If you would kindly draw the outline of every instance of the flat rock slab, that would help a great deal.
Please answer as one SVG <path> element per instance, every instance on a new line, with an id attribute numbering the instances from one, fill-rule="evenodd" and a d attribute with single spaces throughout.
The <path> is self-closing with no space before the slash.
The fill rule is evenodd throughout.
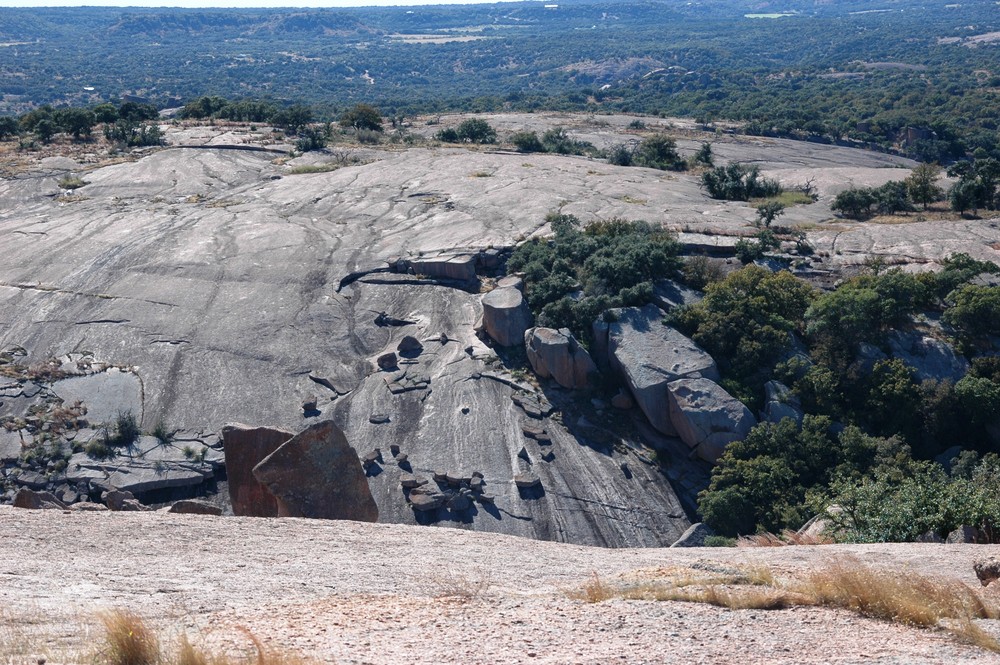
<path id="1" fill-rule="evenodd" d="M 106 371 L 95 374 L 64 379 L 56 382 L 52 387 L 53 392 L 68 405 L 80 400 L 87 408 L 87 417 L 89 421 L 96 424 L 113 422 L 119 414 L 132 413 L 140 422 L 143 414 L 142 383 L 136 374 L 111 367 Z"/>
<path id="2" fill-rule="evenodd" d="M 212 476 L 212 472 L 200 464 L 193 463 L 187 464 L 167 463 L 125 458 L 114 458 L 107 460 L 96 460 L 83 453 L 77 453 L 70 458 L 66 471 L 66 478 L 71 483 L 88 481 L 94 486 L 108 490 L 115 489 L 131 492 L 135 494 L 161 489 L 199 485 Z"/>
<path id="3" fill-rule="evenodd" d="M 0 463 L 13 461 L 17 460 L 22 451 L 23 443 L 22 434 L 18 431 L 8 431 L 0 426 Z M 30 437 L 27 441 L 30 441 Z"/>

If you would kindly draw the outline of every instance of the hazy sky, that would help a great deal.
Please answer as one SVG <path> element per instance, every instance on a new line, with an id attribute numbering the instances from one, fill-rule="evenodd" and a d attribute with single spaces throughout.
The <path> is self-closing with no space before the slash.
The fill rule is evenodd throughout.
<path id="1" fill-rule="evenodd" d="M 33 7 L 80 6 L 125 7 L 123 6 L 204 8 L 213 7 L 237 7 L 250 8 L 273 7 L 319 7 L 323 8 L 340 7 L 389 6 L 412 5 L 492 3 L 500 0 L 273 0 L 0 0 L 0 7 Z"/>

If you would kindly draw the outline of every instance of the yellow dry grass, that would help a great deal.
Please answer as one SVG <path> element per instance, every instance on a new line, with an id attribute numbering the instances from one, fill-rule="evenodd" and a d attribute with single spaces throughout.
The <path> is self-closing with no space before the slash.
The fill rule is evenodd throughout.
<path id="1" fill-rule="evenodd" d="M 737 610 L 753 609 L 762 610 L 782 609 L 794 606 L 821 606 L 851 611 L 862 616 L 920 628 L 943 630 L 961 642 L 1000 653 L 1000 641 L 976 622 L 985 619 L 1000 619 L 1000 606 L 964 583 L 901 572 L 874 569 L 853 558 L 839 558 L 827 562 L 805 575 L 786 581 L 779 580 L 769 568 L 759 566 L 742 569 L 738 574 L 701 577 L 683 574 L 632 584 L 614 584 L 603 581 L 595 574 L 577 590 L 567 594 L 572 598 L 591 603 L 617 599 L 630 600 L 696 602 Z"/>

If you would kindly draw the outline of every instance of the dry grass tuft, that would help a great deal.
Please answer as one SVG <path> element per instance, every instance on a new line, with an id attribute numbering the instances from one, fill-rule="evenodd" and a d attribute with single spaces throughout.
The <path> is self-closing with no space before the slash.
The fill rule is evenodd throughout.
<path id="1" fill-rule="evenodd" d="M 184 633 L 179 637 L 173 649 L 162 649 L 157 635 L 137 614 L 124 610 L 114 610 L 102 614 L 100 618 L 105 630 L 105 646 L 91 660 L 94 665 L 307 665 L 307 661 L 297 654 L 268 648 L 262 641 L 247 629 L 242 627 L 237 628 L 253 646 L 252 650 L 240 657 L 233 657 L 225 653 L 204 652 L 195 647 Z"/>
<path id="2" fill-rule="evenodd" d="M 943 620 L 961 621 L 986 618 L 997 618 L 1000 608 L 988 603 L 970 587 L 962 583 L 933 580 L 922 575 L 876 571 L 851 557 L 830 562 L 825 568 L 811 573 L 800 587 L 802 592 L 812 598 L 816 604 L 848 609 L 862 615 L 905 624 L 926 627 L 940 626 Z"/>
<path id="3" fill-rule="evenodd" d="M 436 598 L 471 602 L 482 597 L 492 585 L 492 579 L 488 571 L 478 571 L 472 574 L 463 574 L 453 571 L 428 578 L 428 586 L 432 595 Z"/>
<path id="4" fill-rule="evenodd" d="M 106 632 L 106 649 L 104 653 L 106 661 L 109 665 L 156 665 L 159 660 L 159 642 L 155 634 L 137 614 L 123 610 L 113 610 L 102 614 L 100 618 Z"/>

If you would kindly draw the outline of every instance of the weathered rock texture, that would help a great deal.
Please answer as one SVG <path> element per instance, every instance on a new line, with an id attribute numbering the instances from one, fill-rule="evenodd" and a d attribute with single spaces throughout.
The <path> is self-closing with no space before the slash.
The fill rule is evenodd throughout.
<path id="1" fill-rule="evenodd" d="M 522 345 L 524 341 L 524 333 L 531 325 L 533 318 L 527 303 L 521 291 L 513 287 L 501 287 L 489 292 L 482 297 L 484 327 L 488 335 L 499 344 L 506 347 Z"/>
<path id="2" fill-rule="evenodd" d="M 719 375 L 715 360 L 687 337 L 663 323 L 663 312 L 654 305 L 648 305 L 642 308 L 624 308 L 616 311 L 616 320 L 607 324 L 607 351 L 610 365 L 624 380 L 639 407 L 656 429 L 669 436 L 678 435 L 668 411 L 668 383 L 683 378 L 698 376 L 717 381 Z"/>
<path id="3" fill-rule="evenodd" d="M 552 378 L 561 386 L 572 389 L 583 389 L 590 386 L 597 368 L 586 349 L 580 346 L 568 329 L 557 330 L 549 328 L 535 327 L 525 332 L 524 339 L 528 360 L 536 374 L 543 378 Z"/>
<path id="4" fill-rule="evenodd" d="M 253 468 L 253 475 L 276 498 L 278 517 L 303 517 L 323 519 L 342 519 L 373 522 L 378 520 L 378 511 L 356 452 L 348 443 L 342 431 L 331 421 L 325 421 L 308 427 L 283 444 Z"/>
<path id="5" fill-rule="evenodd" d="M 757 421 L 747 407 L 733 397 L 715 382 L 703 378 L 693 379 L 681 379 L 668 385 L 670 418 L 680 437 L 689 447 L 696 450 L 699 457 L 713 463 L 717 461 L 728 443 L 745 438 Z"/>
<path id="6" fill-rule="evenodd" d="M 239 516 L 278 517 L 278 502 L 265 485 L 258 480 L 253 473 L 254 467 L 294 436 L 293 432 L 281 429 L 266 427 L 253 427 L 241 424 L 231 424 L 225 426 L 222 431 L 230 497 L 234 514 Z"/>
<path id="7" fill-rule="evenodd" d="M 294 174 L 267 153 L 204 148 L 226 131 L 220 143 L 240 143 L 250 130 L 191 126 L 168 130 L 168 143 L 198 143 L 201 147 L 144 152 L 132 162 L 92 167 L 71 201 L 57 199 L 59 173 L 43 167 L 0 181 L 0 312 L 0 350 L 22 345 L 34 364 L 84 348 L 100 361 L 138 369 L 144 432 L 161 422 L 192 432 L 217 432 L 227 421 L 264 422 L 295 432 L 311 417 L 334 418 L 359 452 L 399 442 L 413 472 L 426 477 L 432 469 L 476 468 L 483 471 L 492 505 L 477 504 L 459 516 L 439 507 L 432 523 L 592 545 L 669 545 L 690 525 L 671 482 L 681 485 L 698 472 L 682 455 L 671 460 L 670 477 L 650 463 L 645 441 L 581 423 L 583 414 L 542 415 L 536 399 L 514 403 L 517 382 L 496 366 L 494 353 L 471 333 L 483 309 L 476 289 L 443 287 L 446 278 L 471 276 L 471 262 L 446 260 L 441 277 L 387 271 L 391 257 L 440 261 L 445 255 L 477 257 L 484 268 L 497 267 L 497 249 L 546 232 L 545 214 L 557 209 L 585 220 L 615 217 L 649 219 L 650 209 L 668 227 L 691 223 L 700 234 L 692 243 L 732 237 L 756 216 L 745 203 L 710 200 L 693 174 L 675 174 L 666 182 L 661 171 L 604 165 L 574 157 L 432 148 L 365 150 L 366 163 L 317 174 Z M 792 186 L 815 177 L 821 200 L 789 209 L 782 219 L 789 224 L 816 223 L 809 240 L 832 256 L 860 263 L 871 250 L 930 260 L 958 251 L 996 261 L 1000 229 L 978 220 L 951 224 L 849 225 L 824 230 L 833 194 L 849 182 L 873 186 L 906 174 L 890 166 L 913 163 L 883 154 L 776 139 L 691 135 L 678 143 L 688 152 L 710 139 L 720 162 L 754 159 L 768 175 Z M 400 462 L 387 455 L 368 478 L 382 521 L 418 523 L 399 486 Z M 541 132 L 557 124 L 587 125 L 587 118 L 530 114 L 489 118 L 507 131 L 526 127 Z M 414 336 L 426 346 L 417 359 L 400 358 L 398 370 L 374 373 L 374 359 L 397 346 L 405 334 Z M 545 491 L 544 497 L 524 501 L 513 484 L 525 445 Z M 605 147 L 630 136 L 617 117 L 610 126 L 577 128 L 574 135 Z M 525 437 L 520 424 L 531 419 L 547 432 L 554 459 L 542 462 L 540 443 Z M 1 410 L 38 400 L 20 393 L 0 398 Z M 303 414 L 302 403 L 315 395 L 321 416 Z M 428 343 L 441 332 L 451 341 Z M 491 178 L 468 178 L 481 170 Z M 325 160 L 320 153 L 300 160 Z"/>

